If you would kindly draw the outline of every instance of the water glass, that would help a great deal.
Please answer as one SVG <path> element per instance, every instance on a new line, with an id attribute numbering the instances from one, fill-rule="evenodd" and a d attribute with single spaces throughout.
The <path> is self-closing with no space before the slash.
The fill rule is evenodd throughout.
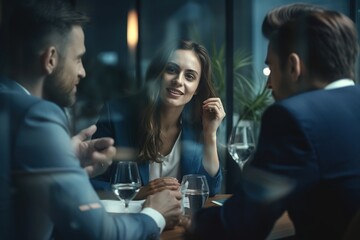
<path id="1" fill-rule="evenodd" d="M 112 189 L 113 191 L 119 199 L 125 202 L 125 210 L 127 210 L 129 203 L 135 196 L 138 192 L 141 186 L 141 182 L 137 164 L 136 162 L 128 161 L 119 161 L 116 165 L 115 173 L 111 180 Z"/>
<path id="2" fill-rule="evenodd" d="M 253 127 L 253 123 L 251 121 L 241 120 L 233 128 L 228 144 L 228 151 L 234 160 L 239 166 L 242 171 L 245 164 L 250 158 L 253 153 L 254 153 L 256 144 L 254 131 Z"/>
<path id="3" fill-rule="evenodd" d="M 182 209 L 184 215 L 190 217 L 197 211 L 203 207 L 209 195 L 209 189 L 207 181 L 204 175 L 191 174 L 183 176 L 180 190 L 182 195 Z"/>

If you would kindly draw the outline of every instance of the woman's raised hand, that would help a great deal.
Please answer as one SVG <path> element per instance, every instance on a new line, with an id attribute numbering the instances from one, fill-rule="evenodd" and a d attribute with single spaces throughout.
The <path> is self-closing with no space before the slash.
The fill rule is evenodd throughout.
<path id="1" fill-rule="evenodd" d="M 206 135 L 216 134 L 216 131 L 223 119 L 226 115 L 224 108 L 220 99 L 221 98 L 209 98 L 203 102 L 203 112 L 202 121 L 204 133 Z"/>

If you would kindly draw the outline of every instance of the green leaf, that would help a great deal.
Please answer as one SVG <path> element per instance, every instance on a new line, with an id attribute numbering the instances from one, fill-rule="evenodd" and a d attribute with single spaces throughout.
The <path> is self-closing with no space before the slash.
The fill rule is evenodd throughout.
<path id="1" fill-rule="evenodd" d="M 234 54 L 234 63 L 233 68 L 234 84 L 233 88 L 234 100 L 234 112 L 238 112 L 242 119 L 254 120 L 256 121 L 260 120 L 262 113 L 273 101 L 270 90 L 266 88 L 266 82 L 262 74 L 254 74 L 252 70 L 253 59 L 252 56 L 242 49 L 237 49 Z M 214 85 L 223 102 L 225 102 L 226 80 L 225 57 L 225 45 L 223 44 L 218 48 L 214 40 L 212 48 L 211 56 L 213 71 L 213 75 Z"/>

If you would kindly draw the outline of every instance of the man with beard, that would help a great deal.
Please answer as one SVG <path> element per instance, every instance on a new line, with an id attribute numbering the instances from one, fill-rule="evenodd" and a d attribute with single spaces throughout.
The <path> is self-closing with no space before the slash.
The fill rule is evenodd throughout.
<path id="1" fill-rule="evenodd" d="M 56 41 L 56 45 L 49 47 L 46 51 L 42 49 L 44 44 L 49 44 L 62 36 L 53 31 L 52 36 L 43 37 L 41 30 L 50 27 L 46 22 L 34 29 L 34 25 L 38 22 L 24 22 L 27 16 L 21 17 L 13 15 L 8 28 L 7 35 L 7 65 L 6 71 L 10 79 L 4 76 L 0 82 L 0 90 L 7 90 L 16 91 L 38 97 L 53 102 L 62 108 L 71 106 L 75 103 L 76 97 L 76 87 L 80 80 L 85 77 L 85 71 L 82 65 L 81 58 L 85 52 L 84 41 L 84 35 L 80 24 L 73 32 L 68 38 L 71 43 L 68 50 L 64 49 L 66 48 L 66 40 Z M 77 152 L 77 156 L 80 160 L 81 164 L 87 171 L 90 177 L 98 175 L 105 171 L 111 163 L 112 158 L 115 154 L 115 149 L 113 146 L 113 139 L 109 138 L 98 139 L 91 141 L 83 141 L 92 135 L 96 130 L 95 125 L 81 131 L 78 135 L 73 137 L 73 144 Z M 46 75 L 44 73 L 35 57 L 43 57 L 48 56 L 49 63 L 46 67 Z M 85 15 L 76 20 L 81 24 L 85 23 L 89 20 Z M 61 30 L 61 25 L 58 25 L 59 31 Z M 65 50 L 69 53 L 64 55 Z M 49 32 L 53 30 L 48 29 Z"/>
<path id="2" fill-rule="evenodd" d="M 149 239 L 158 238 L 165 225 L 171 226 L 177 223 L 180 213 L 180 193 L 172 191 L 164 191 L 147 198 L 140 213 L 132 214 L 108 215 L 89 181 L 88 176 L 101 172 L 102 164 L 108 164 L 115 153 L 112 139 L 108 138 L 90 141 L 83 141 L 97 129 L 93 127 L 86 129 L 72 139 L 69 136 L 67 120 L 62 107 L 71 106 L 75 101 L 76 87 L 80 80 L 85 77 L 85 72 L 81 59 L 85 52 L 83 26 L 88 20 L 84 14 L 76 11 L 63 0 L 39 0 L 23 2 L 15 8 L 8 26 L 8 45 L 9 79 L 4 80 L 0 88 L 1 120 L 1 132 L 5 132 L 9 149 L 6 160 L 11 171 L 5 179 L 10 187 L 1 191 L 8 191 L 4 195 L 10 195 L 11 227 L 8 235 L 10 239 Z M 79 159 L 88 172 L 81 168 Z M 3 208 L 10 207 L 0 204 Z"/>

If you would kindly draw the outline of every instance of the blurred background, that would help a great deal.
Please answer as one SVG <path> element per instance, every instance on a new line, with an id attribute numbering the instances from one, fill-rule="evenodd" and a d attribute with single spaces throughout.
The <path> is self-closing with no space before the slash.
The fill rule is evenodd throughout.
<path id="1" fill-rule="evenodd" d="M 214 73 L 214 83 L 226 109 L 227 115 L 219 131 L 219 143 L 220 149 L 223 153 L 221 159 L 225 177 L 223 192 L 231 193 L 233 188 L 232 184 L 238 173 L 239 169 L 226 152 L 226 142 L 233 126 L 248 106 L 252 106 L 254 110 L 251 120 L 258 121 L 262 112 L 272 101 L 271 96 L 268 91 L 263 91 L 268 72 L 264 61 L 267 49 L 267 42 L 261 33 L 261 24 L 267 11 L 280 5 L 298 2 L 289 0 L 170 0 L 69 0 L 78 9 L 87 13 L 91 19 L 90 24 L 85 27 L 85 41 L 87 52 L 83 60 L 87 75 L 81 82 L 78 89 L 78 101 L 69 111 L 72 116 L 72 131 L 76 132 L 97 121 L 98 114 L 104 101 L 122 96 L 137 90 L 144 84 L 144 77 L 146 69 L 156 50 L 166 42 L 177 39 L 189 39 L 198 41 L 207 48 L 212 58 Z M 356 23 L 359 30 L 359 0 L 301 0 L 305 2 L 316 4 L 339 11 L 349 16 Z M 3 24 L 15 0 L 0 0 L 0 30 L 3 29 Z M 6 60 L 3 56 L 4 49 L 0 49 L 0 67 Z M 262 100 L 256 106 L 252 105 L 260 96 Z M 0 43 L 2 47 L 3 38 L 0 34 Z"/>

